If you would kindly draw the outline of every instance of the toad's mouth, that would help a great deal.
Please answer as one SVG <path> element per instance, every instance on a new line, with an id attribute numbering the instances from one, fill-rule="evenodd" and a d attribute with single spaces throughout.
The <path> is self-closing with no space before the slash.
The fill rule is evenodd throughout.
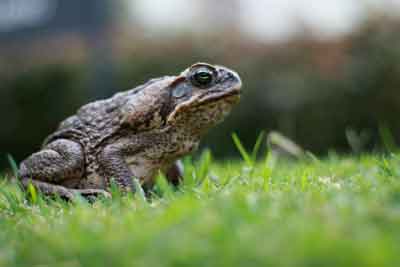
<path id="1" fill-rule="evenodd" d="M 222 100 L 226 101 L 233 104 L 239 101 L 240 100 L 241 90 L 240 92 L 240 87 L 236 88 L 235 88 L 228 91 L 216 90 L 209 91 L 206 93 L 200 96 L 200 98 L 198 102 L 198 105 L 204 105 Z"/>
<path id="2" fill-rule="evenodd" d="M 197 107 L 219 102 L 222 101 L 230 105 L 234 105 L 238 103 L 240 99 L 241 91 L 241 86 L 239 85 L 228 90 L 223 90 L 219 89 L 213 90 L 208 91 L 203 94 L 198 96 L 195 98 L 182 103 L 176 107 L 174 111 L 168 116 L 167 123 L 170 123 L 175 120 L 176 115 L 179 113 L 183 113 Z"/>

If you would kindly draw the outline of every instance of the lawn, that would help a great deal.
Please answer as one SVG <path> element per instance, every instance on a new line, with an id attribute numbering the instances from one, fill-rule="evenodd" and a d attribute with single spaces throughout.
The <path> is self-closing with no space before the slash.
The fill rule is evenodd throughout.
<path id="1" fill-rule="evenodd" d="M 146 199 L 140 191 L 133 196 L 122 196 L 113 189 L 113 200 L 102 199 L 91 205 L 80 198 L 72 204 L 58 200 L 45 200 L 33 190 L 29 195 L 29 202 L 17 187 L 5 181 L 0 182 L 0 266 L 234 266 L 400 266 L 400 155 L 368 155 L 348 157 L 332 154 L 323 159 L 312 157 L 294 162 L 279 160 L 270 156 L 255 162 L 249 155 L 242 161 L 215 162 L 207 151 L 202 157 L 193 163 L 188 157 L 185 161 L 186 170 L 184 184 L 176 190 L 170 187 L 160 175 L 153 197 Z"/>

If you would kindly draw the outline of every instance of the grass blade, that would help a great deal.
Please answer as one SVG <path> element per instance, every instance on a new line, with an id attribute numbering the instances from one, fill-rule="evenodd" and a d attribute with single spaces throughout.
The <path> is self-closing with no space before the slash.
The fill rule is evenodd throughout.
<path id="1" fill-rule="evenodd" d="M 242 157 L 248 166 L 253 166 L 253 162 L 250 156 L 242 144 L 239 138 L 236 133 L 233 133 L 232 136 L 234 143 L 236 146 Z"/>
<path id="2" fill-rule="evenodd" d="M 36 188 L 31 184 L 33 183 L 29 183 L 27 188 L 29 193 L 30 199 L 33 204 L 36 204 L 38 199 L 37 197 L 37 193 Z"/>
<path id="3" fill-rule="evenodd" d="M 396 145 L 395 140 L 388 126 L 386 125 L 380 125 L 379 128 L 379 133 L 384 147 L 388 152 L 392 153 L 396 151 L 397 150 L 397 146 Z"/>
<path id="4" fill-rule="evenodd" d="M 261 146 L 263 140 L 264 140 L 265 133 L 266 132 L 262 131 L 261 132 L 258 136 L 255 144 L 253 148 L 251 158 L 253 162 L 256 162 L 258 153 Z"/>
<path id="5" fill-rule="evenodd" d="M 164 197 L 171 198 L 173 194 L 173 189 L 167 180 L 167 179 L 165 176 L 162 172 L 159 172 L 159 173 L 156 180 L 156 187 L 160 194 Z"/>
<path id="6" fill-rule="evenodd" d="M 212 157 L 210 150 L 206 150 L 202 153 L 201 157 L 196 177 L 197 177 L 197 183 L 200 184 L 206 179 L 209 169 L 211 163 Z"/>
<path id="7" fill-rule="evenodd" d="M 140 200 L 141 202 L 146 203 L 147 203 L 147 201 L 145 193 L 140 183 L 139 183 L 138 179 L 134 178 L 133 177 L 133 182 L 135 190 L 135 193 Z"/>
<path id="8" fill-rule="evenodd" d="M 195 167 L 190 156 L 186 156 L 182 161 L 183 165 L 183 186 L 186 188 L 191 188 L 195 186 L 196 184 L 196 180 L 197 176 Z"/>
<path id="9" fill-rule="evenodd" d="M 13 157 L 9 154 L 7 154 L 7 158 L 13 172 L 15 178 L 18 178 L 18 167 L 16 162 Z"/>

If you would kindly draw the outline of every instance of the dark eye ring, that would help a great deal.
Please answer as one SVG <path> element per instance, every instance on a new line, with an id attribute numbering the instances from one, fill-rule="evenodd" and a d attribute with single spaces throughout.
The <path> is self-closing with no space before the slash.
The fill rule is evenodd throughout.
<path id="1" fill-rule="evenodd" d="M 210 86 L 214 81 L 214 77 L 213 72 L 207 69 L 199 69 L 201 70 L 197 70 L 191 77 L 191 81 L 193 84 L 194 85 L 200 88 L 206 88 Z"/>

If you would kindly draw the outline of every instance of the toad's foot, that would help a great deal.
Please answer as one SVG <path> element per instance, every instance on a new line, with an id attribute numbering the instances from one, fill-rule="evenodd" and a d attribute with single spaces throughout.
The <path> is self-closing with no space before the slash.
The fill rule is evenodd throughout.
<path id="1" fill-rule="evenodd" d="M 81 196 L 92 202 L 99 197 L 111 198 L 111 194 L 104 190 L 98 189 L 72 189 L 61 186 L 39 181 L 28 179 L 23 179 L 21 180 L 24 190 L 28 188 L 29 184 L 33 185 L 35 188 L 45 195 L 50 196 L 57 196 L 68 201 L 72 201 L 78 197 L 76 196 Z"/>

